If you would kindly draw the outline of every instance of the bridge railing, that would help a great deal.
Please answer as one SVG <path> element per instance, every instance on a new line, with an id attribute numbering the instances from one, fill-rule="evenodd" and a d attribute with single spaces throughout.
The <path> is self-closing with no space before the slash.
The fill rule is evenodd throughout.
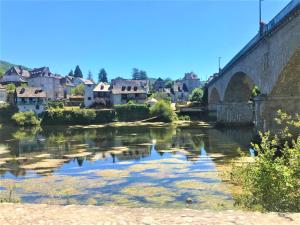
<path id="1" fill-rule="evenodd" d="M 266 25 L 263 28 L 262 34 L 265 34 L 270 31 L 278 25 L 281 21 L 285 19 L 286 16 L 296 8 L 300 6 L 300 0 L 292 0 Z M 208 83 L 212 83 L 217 79 L 222 76 L 222 73 L 228 69 L 243 55 L 257 43 L 261 38 L 261 34 L 259 33 L 253 37 L 233 58 L 228 62 L 226 66 L 222 69 L 220 74 L 214 76 L 209 78 Z"/>

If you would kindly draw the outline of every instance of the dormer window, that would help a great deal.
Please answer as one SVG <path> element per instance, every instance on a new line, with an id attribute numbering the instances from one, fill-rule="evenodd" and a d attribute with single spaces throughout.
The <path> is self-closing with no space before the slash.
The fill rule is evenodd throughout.
<path id="1" fill-rule="evenodd" d="M 136 90 L 138 89 L 136 85 L 134 88 L 134 91 L 138 91 Z"/>
<path id="2" fill-rule="evenodd" d="M 124 86 L 122 86 L 122 91 L 125 91 L 126 87 Z"/>
<path id="3" fill-rule="evenodd" d="M 131 86 L 128 86 L 127 89 L 127 91 L 131 91 Z"/>

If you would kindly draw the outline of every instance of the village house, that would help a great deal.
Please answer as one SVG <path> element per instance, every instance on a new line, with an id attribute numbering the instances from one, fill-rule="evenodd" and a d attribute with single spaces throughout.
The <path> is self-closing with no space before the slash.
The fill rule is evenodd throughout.
<path id="1" fill-rule="evenodd" d="M 46 92 L 47 100 L 59 100 L 64 98 L 64 89 L 61 83 L 61 81 L 62 77 L 58 75 L 54 74 L 51 73 L 48 67 L 43 67 L 41 68 L 34 69 L 31 71 L 31 75 L 28 81 L 28 86 L 33 87 L 39 87 L 43 89 Z"/>
<path id="2" fill-rule="evenodd" d="M 0 104 L 6 103 L 7 101 L 7 96 L 8 98 L 6 88 L 4 86 L 0 85 Z"/>
<path id="3" fill-rule="evenodd" d="M 191 92 L 196 88 L 200 87 L 201 85 L 200 79 L 198 77 L 195 73 L 191 72 L 187 73 L 186 73 L 183 79 L 179 81 L 182 82 L 186 86 L 189 93 L 193 93 Z"/>
<path id="4" fill-rule="evenodd" d="M 72 94 L 72 90 L 75 86 L 73 82 L 73 77 L 67 76 L 65 77 L 63 77 L 60 81 L 63 88 L 63 94 L 65 99 L 69 99 L 69 98 Z"/>
<path id="5" fill-rule="evenodd" d="M 111 101 L 112 105 L 125 104 L 129 102 L 130 101 L 132 101 L 136 103 L 143 103 L 147 100 L 147 96 L 149 92 L 149 81 L 147 80 L 133 80 L 117 79 L 113 79 L 111 83 Z"/>
<path id="6" fill-rule="evenodd" d="M 95 87 L 95 84 L 89 80 L 86 80 L 84 84 L 85 85 L 84 94 L 84 103 L 85 107 L 91 107 L 89 106 L 93 105 L 94 101 L 94 95 L 93 91 Z"/>
<path id="7" fill-rule="evenodd" d="M 179 81 L 175 81 L 173 85 L 172 84 L 171 93 L 171 101 L 173 102 L 188 101 L 189 96 L 189 92 L 187 87 L 184 82 Z"/>
<path id="8" fill-rule="evenodd" d="M 44 111 L 45 105 L 47 99 L 47 95 L 45 91 L 43 91 L 43 89 L 39 87 L 17 87 L 15 93 L 15 101 L 19 111 L 21 112 L 28 111 L 32 111 L 38 114 L 42 113 Z"/>
<path id="9" fill-rule="evenodd" d="M 104 82 L 99 82 L 101 83 L 97 84 L 93 91 L 94 103 L 97 105 L 109 106 L 111 103 L 110 99 L 111 95 L 110 85 L 109 84 Z"/>
<path id="10" fill-rule="evenodd" d="M 7 71 L 5 73 L 0 79 L 0 84 L 6 85 L 7 84 L 13 83 L 15 86 L 19 86 L 24 83 L 27 83 L 27 80 L 30 76 L 30 72 L 27 70 L 26 70 L 20 66 L 13 66 Z"/>
<path id="11" fill-rule="evenodd" d="M 86 79 L 78 77 L 73 77 L 72 82 L 75 86 L 77 86 L 81 84 L 88 85 L 94 85 L 95 83 L 93 81 Z"/>

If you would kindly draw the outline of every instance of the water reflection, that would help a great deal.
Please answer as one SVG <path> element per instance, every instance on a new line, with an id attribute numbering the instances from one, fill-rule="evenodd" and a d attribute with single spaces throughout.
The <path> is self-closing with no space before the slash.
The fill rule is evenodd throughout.
<path id="1" fill-rule="evenodd" d="M 18 193 L 23 202 L 50 202 L 58 204 L 67 204 L 71 201 L 78 203 L 111 204 L 119 204 L 128 206 L 175 207 L 185 206 L 185 198 L 190 197 L 194 198 L 194 204 L 187 207 L 204 208 L 212 208 L 208 202 L 214 202 L 213 207 L 218 208 L 233 208 L 233 203 L 230 195 L 216 173 L 216 164 L 223 163 L 238 154 L 237 147 L 244 149 L 250 141 L 243 136 L 244 143 L 235 141 L 236 135 L 229 137 L 233 132 L 226 132 L 213 129 L 194 126 L 179 128 L 174 126 L 164 127 L 147 126 L 142 127 L 131 127 L 77 128 L 57 127 L 46 127 L 42 129 L 23 129 L 17 130 L 11 127 L 0 129 L 0 198 L 12 181 L 17 187 Z M 141 186 L 144 192 L 140 193 Z M 35 187 L 35 183 L 39 188 Z"/>

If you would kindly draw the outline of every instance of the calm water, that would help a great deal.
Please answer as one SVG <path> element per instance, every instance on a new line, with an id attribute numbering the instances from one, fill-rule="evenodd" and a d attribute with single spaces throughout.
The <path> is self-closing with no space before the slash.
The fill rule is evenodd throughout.
<path id="1" fill-rule="evenodd" d="M 42 129 L 21 130 L 11 127 L 0 128 L 0 198 L 6 198 L 12 189 L 13 198 L 30 203 L 71 204 L 120 205 L 135 207 L 188 207 L 202 209 L 233 209 L 234 202 L 226 183 L 222 183 L 217 171 L 232 158 L 236 156 L 238 147 L 246 150 L 252 136 L 252 131 L 248 129 L 218 130 L 195 125 L 183 128 L 182 127 L 146 126 L 112 127 L 97 128 L 87 127 L 46 127 Z M 194 202 L 190 204 L 185 203 L 187 198 L 191 198 Z"/>

